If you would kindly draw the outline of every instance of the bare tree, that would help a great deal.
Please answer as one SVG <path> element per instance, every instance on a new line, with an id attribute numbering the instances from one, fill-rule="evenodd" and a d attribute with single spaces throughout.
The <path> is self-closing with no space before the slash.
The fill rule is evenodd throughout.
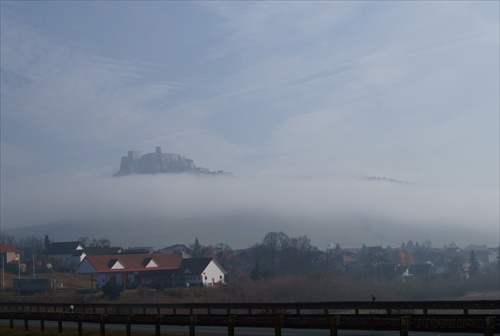
<path id="1" fill-rule="evenodd" d="M 226 267 L 229 260 L 232 256 L 234 252 L 232 248 L 227 244 L 223 243 L 218 243 L 216 246 L 216 255 L 217 259 L 221 265 L 221 266 Z"/>
<path id="2" fill-rule="evenodd" d="M 15 245 L 16 241 L 16 240 L 15 236 L 9 235 L 4 233 L 0 233 L 0 243 L 3 244 L 7 244 L 13 246 Z"/>

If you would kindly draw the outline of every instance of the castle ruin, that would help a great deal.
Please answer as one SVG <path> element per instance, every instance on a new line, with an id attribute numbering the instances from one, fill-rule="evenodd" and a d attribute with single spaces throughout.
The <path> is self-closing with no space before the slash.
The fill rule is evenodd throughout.
<path id="1" fill-rule="evenodd" d="M 209 171 L 208 168 L 196 167 L 193 160 L 184 157 L 179 154 L 167 153 L 162 153 L 161 147 L 157 146 L 155 152 L 142 155 L 140 151 L 128 151 L 128 156 L 122 156 L 121 160 L 120 169 L 114 176 L 121 176 L 133 174 L 146 174 L 169 173 L 191 173 L 202 174 L 233 175 L 229 173 L 225 173 L 221 170 L 214 172 Z"/>

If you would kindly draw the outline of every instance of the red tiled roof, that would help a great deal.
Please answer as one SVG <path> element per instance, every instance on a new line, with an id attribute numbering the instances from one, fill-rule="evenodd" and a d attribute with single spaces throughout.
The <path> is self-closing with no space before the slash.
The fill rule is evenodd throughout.
<path id="1" fill-rule="evenodd" d="M 4 253 L 11 252 L 18 253 L 21 252 L 17 249 L 7 244 L 0 244 L 0 253 Z"/>
<path id="2" fill-rule="evenodd" d="M 136 271 L 152 271 L 176 269 L 181 265 L 182 258 L 173 254 L 116 254 L 114 255 L 102 255 L 86 256 L 85 260 L 86 260 L 99 272 L 113 272 Z M 112 269 L 112 268 L 118 260 L 125 268 L 123 269 Z M 146 267 L 150 261 L 154 261 L 159 267 L 152 267 L 148 268 Z"/>

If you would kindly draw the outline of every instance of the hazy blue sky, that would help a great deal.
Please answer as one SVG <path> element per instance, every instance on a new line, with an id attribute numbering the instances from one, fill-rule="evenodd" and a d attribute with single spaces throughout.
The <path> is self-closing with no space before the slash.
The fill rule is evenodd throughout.
<path id="1" fill-rule="evenodd" d="M 276 2 L 60 1 L 1 1 L 1 223 L 4 229 L 65 219 L 101 220 L 119 213 L 131 221 L 141 219 L 130 214 L 153 213 L 160 219 L 176 213 L 181 219 L 192 215 L 215 218 L 230 213 L 268 214 L 286 221 L 289 215 L 299 222 L 295 228 L 261 222 L 257 237 L 277 228 L 299 234 L 317 235 L 318 247 L 342 237 L 355 241 L 351 232 L 333 233 L 339 219 L 356 213 L 370 222 L 372 232 L 382 233 L 385 220 L 423 229 L 419 237 L 450 242 L 464 237 L 493 244 L 499 240 L 499 1 L 462 1 L 420 2 L 388 1 Z M 199 166 L 233 172 L 237 177 L 231 181 L 179 179 L 168 177 L 111 179 L 119 167 L 120 157 L 130 150 L 153 152 L 155 147 L 191 158 Z M 368 176 L 381 176 L 414 184 L 402 185 L 362 180 Z M 438 227 L 453 233 L 448 237 L 433 237 L 429 230 Z M 382 244 L 399 240 L 388 231 L 378 238 Z M 237 232 L 214 238 L 230 244 Z M 170 237 L 165 245 L 194 235 Z M 233 218 L 226 224 L 236 228 L 239 222 Z M 307 224 L 312 217 L 318 220 L 317 226 Z M 238 236 L 239 245 L 247 242 Z"/>

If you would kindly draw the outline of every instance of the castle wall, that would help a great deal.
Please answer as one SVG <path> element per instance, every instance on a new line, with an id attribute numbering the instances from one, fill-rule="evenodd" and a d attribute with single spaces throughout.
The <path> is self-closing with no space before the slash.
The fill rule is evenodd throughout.
<path id="1" fill-rule="evenodd" d="M 157 145 L 155 152 L 142 155 L 140 151 L 128 151 L 128 155 L 121 158 L 120 169 L 114 176 L 121 176 L 135 173 L 142 174 L 171 173 L 177 173 L 188 172 L 208 174 L 226 174 L 221 171 L 215 172 L 211 172 L 206 168 L 196 167 L 193 160 L 185 158 L 179 154 L 167 153 L 162 153 L 161 147 Z"/>

